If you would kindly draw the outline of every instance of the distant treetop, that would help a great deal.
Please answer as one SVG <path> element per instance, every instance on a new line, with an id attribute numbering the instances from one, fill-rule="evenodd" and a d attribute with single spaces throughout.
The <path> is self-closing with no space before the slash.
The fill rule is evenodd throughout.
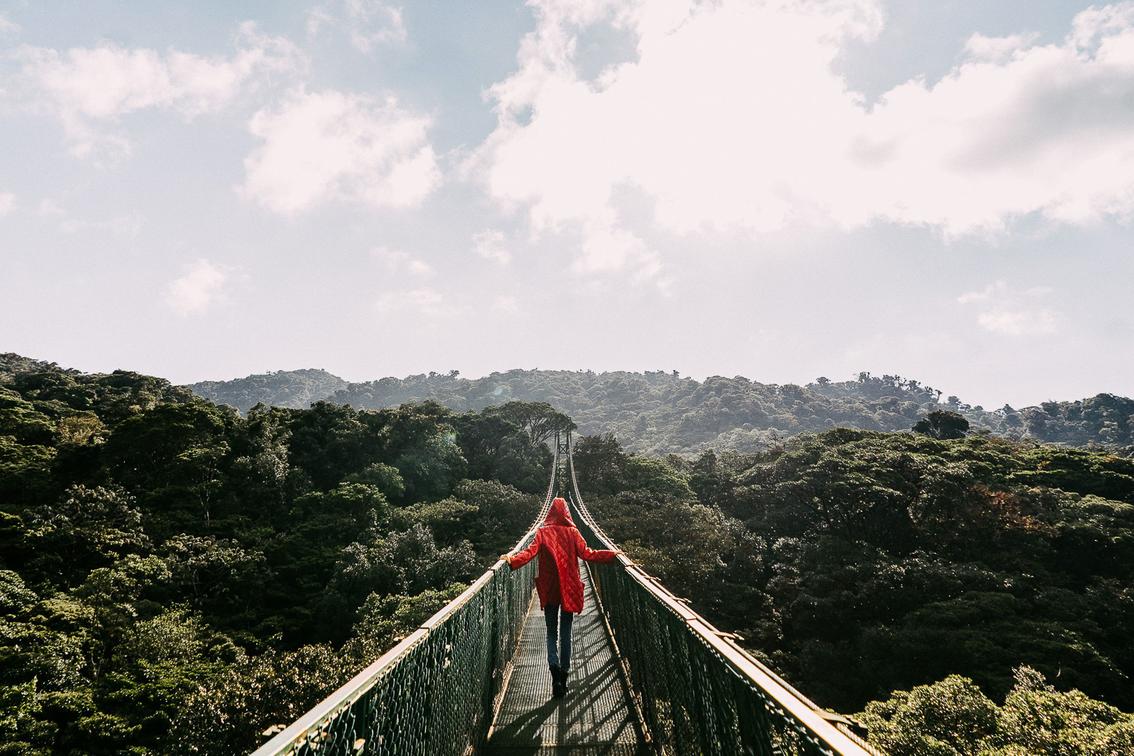
<path id="1" fill-rule="evenodd" d="M 934 412 L 947 411 L 968 422 L 967 431 L 1079 446 L 1097 445 L 1117 448 L 1134 446 L 1134 400 L 1107 394 L 1072 402 L 1044 402 L 1040 407 L 987 411 L 951 395 L 942 403 L 942 391 L 919 381 L 890 373 L 879 377 L 863 370 L 854 380 L 834 381 L 823 375 L 807 386 L 766 384 L 743 377 L 711 376 L 702 381 L 680 376 L 679 371 L 611 372 L 513 369 L 474 379 L 461 378 L 456 370 L 352 383 L 320 370 L 285 371 L 233 380 L 196 383 L 188 387 L 202 396 L 245 412 L 257 403 L 302 409 L 318 399 L 374 410 L 429 398 L 455 410 L 476 410 L 510 401 L 545 402 L 576 420 L 581 434 L 613 433 L 630 451 L 660 453 L 695 453 L 709 448 L 755 451 L 802 432 L 816 432 L 836 427 L 884 431 L 907 431 Z M 954 434 L 959 425 L 941 426 L 930 433 Z"/>

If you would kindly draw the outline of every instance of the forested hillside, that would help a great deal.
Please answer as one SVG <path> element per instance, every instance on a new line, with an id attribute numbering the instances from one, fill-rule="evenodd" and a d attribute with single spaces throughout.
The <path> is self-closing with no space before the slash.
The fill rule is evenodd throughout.
<path id="1" fill-rule="evenodd" d="M 520 535 L 535 513 L 551 456 L 543 440 L 573 422 L 547 405 L 514 401 L 477 411 L 452 411 L 433 401 L 366 412 L 322 401 L 307 409 L 257 407 L 243 416 L 157 378 L 124 372 L 91 376 L 45 363 L 7 358 L 0 374 L 0 753 L 240 753 L 300 714 L 445 603 Z M 718 452 L 660 457 L 628 453 L 613 436 L 582 437 L 575 455 L 581 487 L 591 509 L 628 554 L 722 628 L 742 633 L 743 643 L 822 705 L 861 716 L 876 742 L 894 754 L 1113 754 L 1134 749 L 1134 644 L 1134 460 L 1113 454 L 977 435 L 943 441 L 924 434 L 836 429 L 789 439 L 759 453 Z"/>
<path id="2" fill-rule="evenodd" d="M 98 376 L 62 371 L 46 363 L 7 360 L 0 371 L 0 752 L 26 754 L 247 753 L 270 727 L 287 724 L 441 607 L 518 538 L 537 512 L 551 456 L 542 440 L 570 420 L 543 405 L 514 404 L 462 415 L 430 403 L 368 413 L 322 402 L 306 410 L 261 408 L 242 417 L 159 379 L 122 371 Z"/>
<path id="3" fill-rule="evenodd" d="M 759 455 L 705 453 L 695 460 L 626 455 L 613 438 L 582 438 L 575 453 L 581 488 L 593 513 L 626 552 L 720 627 L 743 634 L 744 644 L 820 704 L 844 712 L 863 711 L 877 742 L 896 754 L 1118 754 L 1134 749 L 1134 719 L 1120 712 L 1134 710 L 1134 587 L 1134 461 L 1108 454 L 982 437 L 940 441 L 920 435 L 839 430 L 800 437 Z M 890 693 L 935 683 L 910 693 Z"/>
<path id="4" fill-rule="evenodd" d="M 974 428 L 1005 436 L 1078 446 L 1099 445 L 1120 448 L 1134 445 L 1134 400 L 1104 393 L 1081 401 L 1044 402 L 1041 406 L 1016 409 L 1007 406 L 994 410 L 968 404 L 915 381 L 892 375 L 877 377 L 862 372 L 856 380 L 837 382 L 821 377 L 806 386 L 764 384 L 741 377 L 714 377 L 700 381 L 665 372 L 620 372 L 513 370 L 472 380 L 461 378 L 456 371 L 336 386 L 334 377 L 322 371 L 281 372 L 235 380 L 194 384 L 189 388 L 210 399 L 245 411 L 258 402 L 304 408 L 309 400 L 324 399 L 362 409 L 384 408 L 412 401 L 433 400 L 458 411 L 475 410 L 512 400 L 546 402 L 574 418 L 583 434 L 614 433 L 628 450 L 648 453 L 699 452 L 707 449 L 757 451 L 795 434 L 845 427 L 882 431 L 906 431 L 922 416 L 934 409 L 946 408 L 964 415 Z"/>
<path id="5" fill-rule="evenodd" d="M 324 370 L 318 369 L 302 369 L 253 375 L 243 378 L 225 381 L 206 381 L 192 384 L 189 388 L 199 395 L 220 404 L 227 404 L 245 412 L 258 403 L 287 408 L 306 409 L 314 402 L 326 399 L 349 386 L 348 382 Z"/>

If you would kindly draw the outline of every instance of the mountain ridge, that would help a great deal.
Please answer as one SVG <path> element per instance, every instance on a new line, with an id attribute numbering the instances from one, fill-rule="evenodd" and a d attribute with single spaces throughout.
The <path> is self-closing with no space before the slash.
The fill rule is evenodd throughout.
<path id="1" fill-rule="evenodd" d="M 257 403 L 299 409 L 323 400 L 360 409 L 379 409 L 430 399 L 456 411 L 478 410 L 510 401 L 546 402 L 576 419 L 580 435 L 614 434 L 630 451 L 655 454 L 700 452 L 710 449 L 750 452 L 765 449 L 795 435 L 841 427 L 881 431 L 907 431 L 930 411 L 949 410 L 964 416 L 973 432 L 1080 447 L 1102 447 L 1127 455 L 1134 452 L 1134 399 L 1108 393 L 1071 401 L 1050 401 L 1018 409 L 1006 405 L 994 411 L 968 404 L 920 382 L 895 375 L 876 376 L 862 371 L 855 380 L 833 381 L 822 376 L 809 384 L 766 384 L 743 377 L 710 376 L 702 381 L 682 376 L 676 371 L 618 371 L 514 369 L 472 379 L 463 378 L 456 370 L 352 383 L 320 367 L 267 372 L 229 380 L 196 382 L 180 387 L 218 404 L 232 406 L 244 414 Z M 76 373 L 55 363 L 3 352 L 0 356 L 0 375 L 56 370 Z"/>
<path id="2" fill-rule="evenodd" d="M 946 409 L 964 416 L 976 432 L 1078 446 L 1104 446 L 1119 449 L 1134 446 L 1134 399 L 1107 393 L 1072 401 L 1050 401 L 1017 410 L 1007 405 L 991 411 L 950 396 L 942 401 L 942 392 L 916 380 L 894 375 L 875 376 L 864 371 L 853 381 L 833 381 L 823 376 L 806 385 L 761 383 L 745 377 L 711 376 L 702 381 L 682 376 L 676 371 L 616 371 L 514 369 L 471 379 L 462 378 L 457 370 L 350 383 L 322 369 L 271 372 L 238 379 L 187 384 L 187 388 L 206 398 L 245 412 L 257 403 L 303 409 L 313 401 L 328 401 L 361 409 L 379 409 L 413 401 L 434 400 L 456 411 L 476 410 L 513 400 L 547 402 L 577 420 L 581 434 L 614 433 L 629 450 L 648 453 L 697 452 L 712 448 L 754 452 L 793 435 L 839 427 L 886 431 L 908 430 L 931 410 Z"/>

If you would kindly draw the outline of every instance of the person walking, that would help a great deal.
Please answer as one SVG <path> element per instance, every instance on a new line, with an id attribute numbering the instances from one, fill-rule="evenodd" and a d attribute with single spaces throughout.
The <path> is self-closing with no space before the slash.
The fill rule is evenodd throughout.
<path id="1" fill-rule="evenodd" d="M 515 554 L 505 554 L 500 557 L 513 570 L 521 568 L 538 554 L 539 558 L 536 586 L 547 629 L 547 656 L 552 679 L 552 689 L 554 697 L 561 698 L 566 694 L 571 657 L 571 632 L 573 616 L 582 610 L 584 601 L 583 585 L 579 575 L 578 558 L 595 562 L 611 562 L 622 552 L 618 550 L 597 550 L 589 548 L 573 521 L 563 498 L 555 497 L 544 522 L 538 529 L 531 545 Z"/>

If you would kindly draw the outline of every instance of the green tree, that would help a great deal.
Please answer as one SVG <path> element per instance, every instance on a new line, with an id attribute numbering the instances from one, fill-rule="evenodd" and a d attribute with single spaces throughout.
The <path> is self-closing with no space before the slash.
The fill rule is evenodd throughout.
<path id="1" fill-rule="evenodd" d="M 151 544 L 143 529 L 141 512 L 137 509 L 135 498 L 119 486 L 89 488 L 79 484 L 69 487 L 57 503 L 32 508 L 24 515 L 26 526 L 25 538 L 29 549 L 35 554 L 33 564 L 39 575 L 64 575 L 66 584 L 84 576 L 92 568 L 107 565 L 126 554 L 144 552 Z"/>
<path id="2" fill-rule="evenodd" d="M 573 459 L 580 488 L 587 494 L 604 494 L 613 493 L 624 488 L 626 456 L 616 438 L 611 433 L 599 436 L 585 436 L 578 439 L 573 450 Z"/>
<path id="3" fill-rule="evenodd" d="M 370 663 L 418 627 L 464 591 L 466 584 L 454 583 L 440 589 L 427 589 L 416 595 L 382 595 L 371 592 L 358 611 L 358 619 L 353 628 L 353 638 L 343 649 L 357 660 L 360 667 Z"/>
<path id="4" fill-rule="evenodd" d="M 265 555 L 260 551 L 247 549 L 236 540 L 184 534 L 180 534 L 168 540 L 163 546 L 164 560 L 170 574 L 170 583 L 179 598 L 187 598 L 195 607 L 208 609 L 211 615 L 227 619 L 242 617 L 245 609 L 259 599 L 261 590 L 270 578 Z"/>
<path id="5" fill-rule="evenodd" d="M 345 656 L 329 644 L 310 644 L 291 651 L 269 650 L 255 656 L 243 656 L 223 672 L 192 691 L 174 719 L 172 737 L 174 751 L 184 753 L 215 754 L 247 753 L 300 716 L 357 671 L 354 659 Z"/>
<path id="6" fill-rule="evenodd" d="M 905 754 L 925 754 L 935 756 L 965 756 L 978 753 L 991 736 L 996 733 L 998 708 L 972 681 L 960 676 L 952 675 L 935 684 L 915 687 L 912 691 L 896 691 L 886 702 L 872 702 L 857 718 L 868 728 L 870 742 L 893 756 Z"/>
<path id="7" fill-rule="evenodd" d="M 870 742 L 893 756 L 935 755 L 958 756 L 981 754 L 988 756 L 1015 756 L 1021 754 L 1044 754 L 1052 756 L 1108 756 L 1128 752 L 1134 741 L 1134 717 L 1075 690 L 1059 692 L 1045 682 L 1043 675 L 1024 665 L 1015 670 L 1016 683 L 1001 707 L 985 696 L 971 680 L 954 674 L 935 684 L 918 686 L 909 691 L 896 691 L 886 701 L 871 702 L 857 718 L 868 728 Z"/>
<path id="8" fill-rule="evenodd" d="M 465 476 L 467 464 L 456 441 L 455 432 L 445 430 L 428 437 L 421 443 L 405 450 L 394 462 L 405 483 L 406 497 L 413 501 L 441 499 L 451 493 L 456 483 Z"/>
<path id="9" fill-rule="evenodd" d="M 955 439 L 964 437 L 970 427 L 969 421 L 956 412 L 944 410 L 936 410 L 931 412 L 924 418 L 918 421 L 913 427 L 913 431 L 939 439 Z"/>

